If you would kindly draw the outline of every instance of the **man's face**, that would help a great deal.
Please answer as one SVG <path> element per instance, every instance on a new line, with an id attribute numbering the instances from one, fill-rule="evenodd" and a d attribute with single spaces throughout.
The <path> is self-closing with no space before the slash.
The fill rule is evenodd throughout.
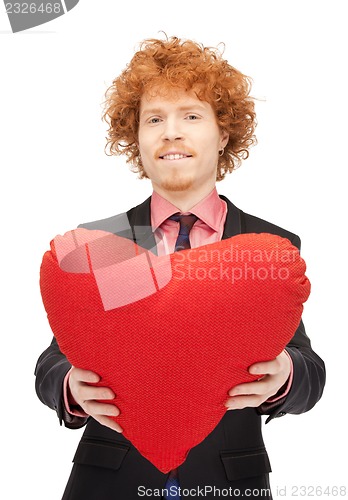
<path id="1" fill-rule="evenodd" d="M 194 92 L 178 91 L 166 97 L 143 95 L 140 106 L 140 117 L 138 139 L 142 163 L 145 171 L 152 182 L 154 190 L 162 193 L 168 191 L 185 191 L 193 189 L 213 189 L 216 179 L 216 173 L 219 151 L 228 143 L 228 135 L 219 129 L 212 106 L 207 102 L 199 100 Z"/>

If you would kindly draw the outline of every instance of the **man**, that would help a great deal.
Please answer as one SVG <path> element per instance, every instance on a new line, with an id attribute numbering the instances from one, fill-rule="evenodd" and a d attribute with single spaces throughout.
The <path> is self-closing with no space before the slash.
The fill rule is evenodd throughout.
<path id="1" fill-rule="evenodd" d="M 124 235 L 161 255 L 189 247 L 195 247 L 246 232 L 279 234 L 300 248 L 300 240 L 297 235 L 241 211 L 226 198 L 217 194 L 215 184 L 248 156 L 248 149 L 254 142 L 255 114 L 248 78 L 229 65 L 216 50 L 205 48 L 193 42 L 173 38 L 166 40 L 146 40 L 128 66 L 108 90 L 104 117 L 109 125 L 108 145 L 112 154 L 125 154 L 141 177 L 149 178 L 153 187 L 153 195 L 143 203 L 118 216 L 82 225 L 90 229 L 101 229 Z M 229 490 L 229 495 L 270 498 L 269 479 L 270 465 L 261 432 L 261 414 L 269 414 L 268 420 L 290 413 L 299 414 L 312 408 L 320 398 L 325 384 L 325 369 L 323 361 L 314 353 L 302 321 L 287 348 L 275 359 L 250 366 L 250 373 L 260 375 L 259 380 L 235 386 L 226 399 L 227 412 L 212 433 L 201 443 L 191 450 L 185 462 L 169 475 L 163 474 L 141 455 L 123 436 L 121 426 L 109 417 L 119 415 L 118 407 L 99 400 L 112 400 L 115 396 L 110 388 L 88 385 L 99 381 L 99 375 L 70 365 L 54 339 L 48 349 L 40 356 L 35 370 L 37 395 L 44 403 L 56 410 L 60 421 L 70 428 L 78 428 L 87 425 L 74 459 L 74 465 L 63 499 L 78 500 L 136 499 L 145 494 L 155 496 L 173 479 L 185 491 L 191 490 L 191 495 L 212 498 Z M 182 234 L 179 215 L 195 215 L 189 233 Z M 131 230 L 124 231 L 124 220 Z"/>

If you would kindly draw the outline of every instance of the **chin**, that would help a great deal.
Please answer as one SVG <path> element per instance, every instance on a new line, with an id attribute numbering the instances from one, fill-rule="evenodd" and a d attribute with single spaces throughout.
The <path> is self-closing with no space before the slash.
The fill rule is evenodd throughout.
<path id="1" fill-rule="evenodd" d="M 194 182 L 193 178 L 176 177 L 174 178 L 164 180 L 161 184 L 162 189 L 173 192 L 185 191 L 189 189 L 193 186 L 193 182 Z"/>

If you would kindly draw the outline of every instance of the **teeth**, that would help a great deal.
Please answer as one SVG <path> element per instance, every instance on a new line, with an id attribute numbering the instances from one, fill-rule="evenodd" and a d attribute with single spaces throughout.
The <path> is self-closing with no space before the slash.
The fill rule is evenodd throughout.
<path id="1" fill-rule="evenodd" d="M 178 160 L 186 157 L 186 155 L 180 154 L 167 154 L 169 155 L 165 155 L 161 158 L 168 160 Z"/>

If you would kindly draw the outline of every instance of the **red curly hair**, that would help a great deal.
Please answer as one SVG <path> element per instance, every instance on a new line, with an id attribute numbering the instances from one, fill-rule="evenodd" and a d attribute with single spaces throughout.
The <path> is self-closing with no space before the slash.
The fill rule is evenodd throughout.
<path id="1" fill-rule="evenodd" d="M 194 91 L 199 99 L 210 103 L 215 112 L 218 126 L 229 134 L 229 140 L 218 163 L 216 181 L 222 180 L 226 174 L 241 164 L 241 160 L 249 156 L 248 148 L 257 142 L 254 133 L 256 122 L 256 117 L 254 109 L 254 100 L 249 96 L 252 80 L 228 64 L 217 49 L 206 47 L 190 40 L 181 40 L 176 37 L 172 37 L 166 40 L 148 39 L 143 42 L 124 71 L 113 82 L 106 92 L 103 118 L 109 126 L 105 150 L 109 149 L 111 155 L 125 154 L 128 160 L 133 166 L 133 171 L 138 172 L 140 178 L 148 177 L 141 163 L 137 141 L 138 134 L 140 101 L 143 94 L 158 87 L 163 92 L 179 89 Z"/>

